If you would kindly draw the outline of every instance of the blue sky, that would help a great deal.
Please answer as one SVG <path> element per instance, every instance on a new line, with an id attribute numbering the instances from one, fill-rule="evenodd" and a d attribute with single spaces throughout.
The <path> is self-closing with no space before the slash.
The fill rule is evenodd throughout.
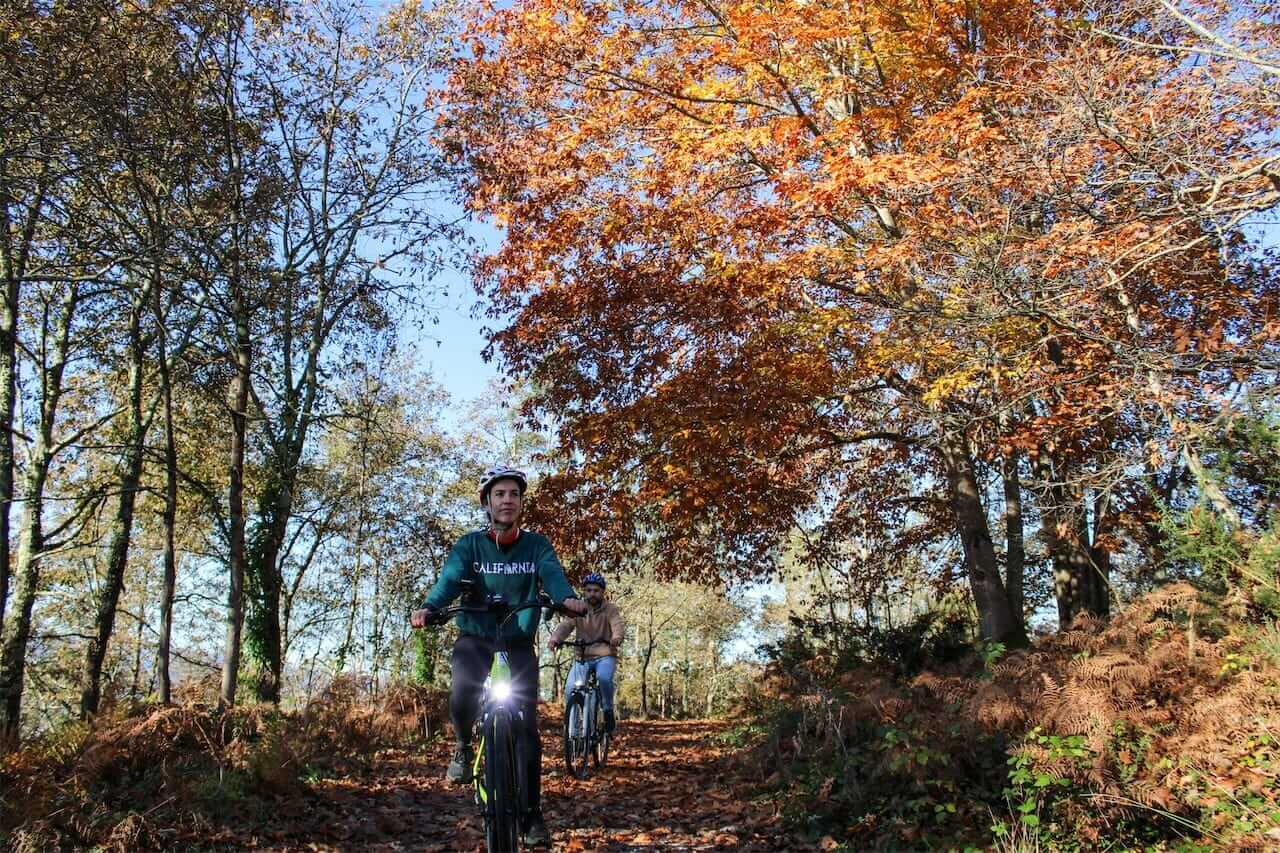
<path id="1" fill-rule="evenodd" d="M 401 328 L 400 337 L 402 344 L 415 348 L 433 379 L 447 391 L 451 398 L 446 420 L 452 427 L 457 425 L 454 417 L 466 411 L 469 402 L 481 396 L 490 381 L 500 373 L 497 362 L 485 362 L 481 354 L 488 342 L 484 331 L 485 327 L 495 327 L 495 323 L 484 316 L 484 303 L 475 291 L 468 273 L 461 269 L 446 269 L 428 286 L 431 292 L 448 294 L 447 299 L 434 299 L 428 295 L 425 299 L 431 306 L 414 310 Z M 490 224 L 479 220 L 465 223 L 465 233 L 482 250 L 491 250 L 498 245 L 502 235 Z M 437 325 L 429 322 L 434 315 L 438 320 Z"/>
<path id="2" fill-rule="evenodd" d="M 439 325 L 427 325 L 423 332 L 408 327 L 402 334 L 406 341 L 417 345 L 432 375 L 449 393 L 455 404 L 471 400 L 480 395 L 486 385 L 498 372 L 496 363 L 483 361 L 482 351 L 488 342 L 482 330 L 488 321 L 474 316 L 482 307 L 466 275 L 451 271 L 444 278 L 451 296 L 444 308 L 438 312 Z"/>

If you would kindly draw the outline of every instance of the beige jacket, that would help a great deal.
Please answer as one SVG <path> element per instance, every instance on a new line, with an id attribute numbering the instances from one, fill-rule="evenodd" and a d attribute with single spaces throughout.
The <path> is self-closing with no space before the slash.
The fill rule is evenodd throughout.
<path id="1" fill-rule="evenodd" d="M 587 613 L 586 615 L 563 619 L 552 632 L 552 640 L 563 643 L 576 628 L 576 639 L 582 641 L 591 641 L 602 640 L 602 642 L 595 642 L 584 650 L 586 658 L 596 658 L 615 655 L 623 640 L 625 625 L 620 609 L 612 602 L 606 600 L 600 607 Z"/>

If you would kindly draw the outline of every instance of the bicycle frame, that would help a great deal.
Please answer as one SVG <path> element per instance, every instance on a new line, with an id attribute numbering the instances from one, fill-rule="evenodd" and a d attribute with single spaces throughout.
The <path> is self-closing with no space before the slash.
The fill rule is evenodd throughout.
<path id="1" fill-rule="evenodd" d="M 597 768 L 603 766 L 607 757 L 610 735 L 597 726 L 598 710 L 603 706 L 603 696 L 596 671 L 592 666 L 584 677 L 576 681 L 566 695 L 565 714 L 564 750 L 566 765 L 570 773 L 579 778 L 586 778 L 586 760 L 589 755 Z M 583 655 L 585 648 L 595 643 L 576 641 L 565 644 L 576 646 L 575 666 L 591 661 Z M 575 756 L 580 756 L 581 769 L 575 767 Z M 575 714 L 580 716 L 575 726 Z M 579 744 L 582 748 L 581 753 L 576 750 Z"/>
<path id="2" fill-rule="evenodd" d="M 514 702 L 508 653 L 505 649 L 495 649 L 494 660 L 485 682 L 481 700 L 481 710 L 476 723 L 479 735 L 473 766 L 473 782 L 477 804 L 486 809 L 490 798 L 482 780 L 482 770 L 485 751 L 487 725 L 493 714 L 502 711 L 510 713 L 513 720 L 523 719 L 524 710 Z"/>
<path id="3" fill-rule="evenodd" d="M 481 699 L 481 711 L 477 720 L 478 739 L 472 771 L 475 799 L 483 815 L 489 847 L 502 850 L 519 848 L 519 824 L 528 814 L 526 797 L 529 786 L 521 721 L 526 711 L 514 694 L 504 628 L 513 615 L 527 609 L 553 606 L 544 595 L 539 600 L 512 606 L 496 595 L 488 595 L 483 606 L 461 605 L 441 610 L 435 619 L 441 624 L 461 612 L 493 612 L 500 615 L 494 637 L 494 657 Z M 507 774 L 498 773 L 501 763 L 507 763 Z M 490 732 L 497 733 L 502 742 L 495 742 Z M 509 814 L 509 802 L 515 805 L 515 814 Z M 510 821 L 501 820 L 509 815 Z"/>

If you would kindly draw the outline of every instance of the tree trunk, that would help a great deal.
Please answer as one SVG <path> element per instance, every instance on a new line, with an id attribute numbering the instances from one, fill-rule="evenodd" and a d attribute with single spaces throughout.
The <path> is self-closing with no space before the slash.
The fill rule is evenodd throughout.
<path id="1" fill-rule="evenodd" d="M 1110 529 L 1112 519 L 1109 499 L 1106 494 L 1101 492 L 1095 496 L 1093 518 L 1094 523 L 1090 546 L 1090 557 L 1094 568 L 1095 576 L 1092 586 L 1093 595 L 1091 603 L 1092 611 L 1105 619 L 1110 616 L 1110 576 L 1111 560 L 1110 551 L 1105 545 L 1103 538 Z"/>
<path id="2" fill-rule="evenodd" d="M 143 395 L 144 345 L 141 329 L 141 316 L 148 297 L 142 293 L 132 306 L 129 323 L 128 411 L 129 417 L 127 446 L 119 483 L 119 496 L 108 549 L 106 577 L 99 588 L 94 629 L 85 651 L 81 683 L 80 714 L 83 719 L 98 713 L 100 703 L 102 668 L 115 622 L 116 613 L 128 563 L 136 501 L 143 469 L 145 438 L 150 419 L 144 420 L 142 400 Z"/>
<path id="3" fill-rule="evenodd" d="M 243 481 L 251 362 L 248 323 L 241 305 L 234 306 L 236 329 L 236 373 L 231 396 L 232 443 L 229 470 L 229 585 L 226 612 L 226 646 L 222 678 L 220 701 L 223 706 L 234 706 L 236 697 L 244 617 L 245 541 L 244 486 Z"/>
<path id="4" fill-rule="evenodd" d="M 1043 528 L 1048 541 L 1053 564 L 1055 597 L 1057 604 L 1060 630 L 1068 630 L 1077 615 L 1084 613 L 1103 615 L 1096 610 L 1097 594 L 1093 588 L 1100 583 L 1087 540 L 1084 512 L 1084 499 L 1079 489 L 1070 485 L 1061 466 L 1056 464 L 1050 455 L 1042 449 L 1033 457 L 1033 469 L 1041 484 L 1039 492 Z"/>
<path id="5" fill-rule="evenodd" d="M 14 494 L 15 455 L 13 437 L 14 418 L 17 395 L 17 334 L 21 285 L 25 277 L 32 243 L 47 193 L 48 184 L 43 174 L 38 182 L 33 202 L 27 210 L 21 226 L 11 216 L 11 206 L 16 203 L 5 161 L 0 158 L 0 264 L 3 268 L 3 303 L 0 307 L 0 637 L 4 636 L 3 631 L 11 581 L 10 515 Z"/>
<path id="6" fill-rule="evenodd" d="M 1024 577 L 1025 571 L 1025 557 L 1024 528 L 1019 471 L 1019 458 L 1015 452 L 1002 458 L 1002 470 L 1005 507 L 1006 547 L 1006 573 L 1005 582 L 1006 590 L 1014 616 L 1021 622 L 1025 619 Z"/>
<path id="7" fill-rule="evenodd" d="M 336 668 L 340 672 L 345 669 L 347 659 L 352 647 L 359 600 L 359 588 L 362 572 L 362 561 L 364 546 L 366 477 L 367 471 L 367 434 L 362 433 L 360 448 L 360 470 L 357 493 L 357 508 L 356 529 L 354 533 L 353 553 L 354 561 L 351 595 L 344 640 L 338 651 Z"/>
<path id="8" fill-rule="evenodd" d="M 165 494 L 162 520 L 164 537 L 163 574 L 160 604 L 161 622 L 157 656 L 160 698 L 162 705 L 172 702 L 172 686 L 170 666 L 170 651 L 173 617 L 173 608 L 176 586 L 176 555 L 175 530 L 178 489 L 177 474 L 177 459 L 167 332 L 159 306 L 160 290 L 156 285 L 153 290 L 155 320 L 157 324 L 158 363 L 165 435 Z"/>
<path id="9" fill-rule="evenodd" d="M 836 597 L 832 594 L 823 561 L 818 561 L 813 570 L 821 586 L 822 592 L 822 597 L 825 601 L 827 608 L 829 620 L 830 635 L 837 657 L 841 651 L 842 632 L 835 606 Z"/>
<path id="10" fill-rule="evenodd" d="M 640 673 L 641 685 L 641 718 L 646 720 L 649 716 L 648 689 L 647 672 L 649 667 L 654 647 L 653 639 L 650 637 L 649 642 L 644 651 Z"/>
<path id="11" fill-rule="evenodd" d="M 565 675 L 563 671 L 563 664 L 562 657 L 558 650 L 552 654 L 552 662 L 553 676 L 551 700 L 554 703 L 558 703 L 561 695 L 561 689 Z"/>
<path id="12" fill-rule="evenodd" d="M 440 632 L 414 631 L 413 636 L 415 655 L 413 674 L 415 683 L 426 686 L 433 686 L 436 682 L 436 666 L 440 651 Z"/>
<path id="13" fill-rule="evenodd" d="M 280 626 L 280 605 L 283 588 L 283 579 L 280 567 L 280 552 L 292 507 L 292 478 L 277 459 L 273 464 L 275 468 L 259 502 L 258 516 L 246 564 L 246 574 L 251 592 L 247 629 L 247 638 L 252 655 L 260 667 L 256 689 L 257 699 L 264 702 L 279 703 L 282 673 L 282 642 Z"/>
<path id="14" fill-rule="evenodd" d="M 708 682 L 705 711 L 705 717 L 709 719 L 713 717 L 714 709 L 714 703 L 717 691 L 718 679 L 720 668 L 720 657 L 718 649 L 714 640 L 709 643 L 709 665 L 710 675 Z"/>
<path id="15" fill-rule="evenodd" d="M 20 524 L 20 538 L 17 557 L 15 603 L 0 657 L 0 741 L 7 745 L 16 744 L 19 730 L 26 650 L 31 628 L 31 615 L 39 582 L 40 556 L 43 545 L 43 494 L 49 465 L 37 462 L 29 470 L 25 480 L 25 498 Z"/>
<path id="16" fill-rule="evenodd" d="M 214 56 L 222 88 L 218 101 L 225 170 L 222 178 L 230 195 L 227 211 L 226 245 L 217 251 L 226 277 L 226 302 L 235 336 L 229 355 L 235 372 L 228 399 L 232 429 L 229 465 L 228 512 L 228 563 L 229 578 L 225 616 L 225 646 L 220 695 L 220 707 L 234 706 L 237 693 L 245 614 L 246 528 L 244 476 L 249 405 L 252 377 L 251 306 L 246 289 L 246 263 L 249 259 L 251 221 L 246 191 L 245 142 L 240 133 L 244 117 L 239 103 L 240 51 L 247 20 L 243 9 L 226 9 L 222 43 Z"/>
<path id="17" fill-rule="evenodd" d="M 692 667 L 689 652 L 689 626 L 687 613 L 682 636 L 683 649 L 681 693 L 680 702 L 680 713 L 682 717 L 688 717 L 688 698 Z"/>
<path id="18" fill-rule="evenodd" d="M 16 396 L 16 360 L 17 284 L 15 279 L 7 277 L 0 329 L 0 636 L 3 636 L 4 619 L 9 595 L 10 577 L 10 516 L 14 487 L 14 458 L 13 425 Z"/>
<path id="19" fill-rule="evenodd" d="M 1192 443 L 1196 431 L 1184 429 L 1182 419 L 1164 397 L 1164 379 L 1154 367 L 1147 367 L 1147 388 L 1157 406 L 1166 419 L 1174 436 L 1181 436 L 1180 456 L 1207 500 L 1216 509 L 1231 528 L 1237 530 L 1242 527 L 1242 519 L 1226 494 L 1214 479 L 1206 474 L 1198 450 Z M 1127 326 L 1135 338 L 1142 338 L 1143 328 L 1139 311 L 1113 270 L 1108 272 L 1119 302 L 1125 310 Z"/>
<path id="20" fill-rule="evenodd" d="M 386 611 L 382 599 L 383 593 L 381 579 L 381 562 L 375 559 L 373 563 L 374 580 L 371 640 L 371 689 L 374 696 L 378 696 L 379 684 L 379 674 L 382 667 L 384 651 L 383 644 L 383 634 Z"/>
<path id="21" fill-rule="evenodd" d="M 17 365 L 16 358 L 18 279 L 9 268 L 11 264 L 6 256 L 5 292 L 0 319 L 0 637 L 3 636 L 4 618 L 9 595 L 10 577 L 10 513 L 14 489 L 14 463 L 13 422 L 15 410 Z M 4 200 L 0 198 L 0 208 L 4 207 Z M 7 221 L 0 224 L 8 229 Z"/>
<path id="22" fill-rule="evenodd" d="M 44 548 L 43 505 L 45 486 L 55 454 L 54 429 L 67 359 L 71 325 L 79 299 L 79 288 L 73 283 L 67 287 L 50 354 L 52 359 L 41 365 L 44 394 L 40 408 L 40 422 L 35 445 L 30 455 L 25 481 L 24 505 L 20 527 L 20 541 L 16 567 L 17 585 L 13 611 L 0 653 L 0 740 L 7 744 L 16 744 L 19 734 L 27 646 L 30 638 L 32 613 L 40 579 L 41 559 Z"/>
<path id="23" fill-rule="evenodd" d="M 136 627 L 134 657 L 130 691 L 130 697 L 135 700 L 141 695 L 141 678 L 143 653 L 146 622 L 146 604 L 149 592 L 150 566 L 149 561 L 144 572 L 138 598 L 138 615 Z"/>
<path id="24" fill-rule="evenodd" d="M 320 389 L 319 357 L 329 333 L 328 288 L 322 284 L 314 306 L 305 364 L 301 378 L 296 384 L 293 380 L 293 362 L 292 335 L 287 330 L 283 356 L 283 414 L 280 432 L 274 443 L 270 486 L 264 492 L 260 502 L 251 555 L 247 567 L 252 590 L 249 635 L 252 652 L 262 667 L 257 688 L 259 700 L 279 703 L 283 662 L 280 623 L 280 601 L 284 584 L 280 557 L 291 516 L 298 473 L 312 420 L 312 409 Z M 286 276 L 286 299 L 291 299 L 293 276 Z M 323 259 L 317 262 L 322 271 L 328 269 Z"/>
<path id="25" fill-rule="evenodd" d="M 953 510 L 962 543 L 974 601 L 978 612 L 982 637 L 987 640 L 1000 642 L 1010 646 L 1026 645 L 1027 640 L 1021 620 L 1015 617 L 1002 581 L 970 451 L 965 437 L 956 431 L 943 434 L 941 445 Z"/>

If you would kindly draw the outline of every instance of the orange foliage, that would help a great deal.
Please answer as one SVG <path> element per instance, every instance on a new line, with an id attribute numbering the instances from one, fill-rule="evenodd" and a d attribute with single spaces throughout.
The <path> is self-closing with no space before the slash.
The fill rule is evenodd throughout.
<path id="1" fill-rule="evenodd" d="M 536 382 L 529 414 L 558 424 L 566 471 L 546 485 L 542 509 L 570 550 L 627 549 L 644 537 L 688 571 L 751 571 L 813 500 L 819 482 L 882 523 L 902 515 L 903 486 L 939 465 L 931 449 L 942 432 L 962 432 L 983 457 L 1027 447 L 1087 460 L 1129 453 L 1168 432 L 1171 417 L 1215 413 L 1231 383 L 1255 374 L 1261 352 L 1275 344 L 1275 290 L 1264 268 L 1249 261 L 1243 228 L 1251 213 L 1274 206 L 1274 106 L 1235 62 L 1191 66 L 1181 55 L 1143 49 L 1113 34 L 1177 40 L 1181 30 L 1142 2 L 1116 2 L 1087 24 L 1075 2 L 875 2 L 687 3 L 664 0 L 527 0 L 476 16 L 469 36 L 479 48 L 454 76 L 445 139 L 470 168 L 469 203 L 505 226 L 505 240 L 480 271 L 496 315 L 515 314 L 495 342 L 510 364 Z"/>

